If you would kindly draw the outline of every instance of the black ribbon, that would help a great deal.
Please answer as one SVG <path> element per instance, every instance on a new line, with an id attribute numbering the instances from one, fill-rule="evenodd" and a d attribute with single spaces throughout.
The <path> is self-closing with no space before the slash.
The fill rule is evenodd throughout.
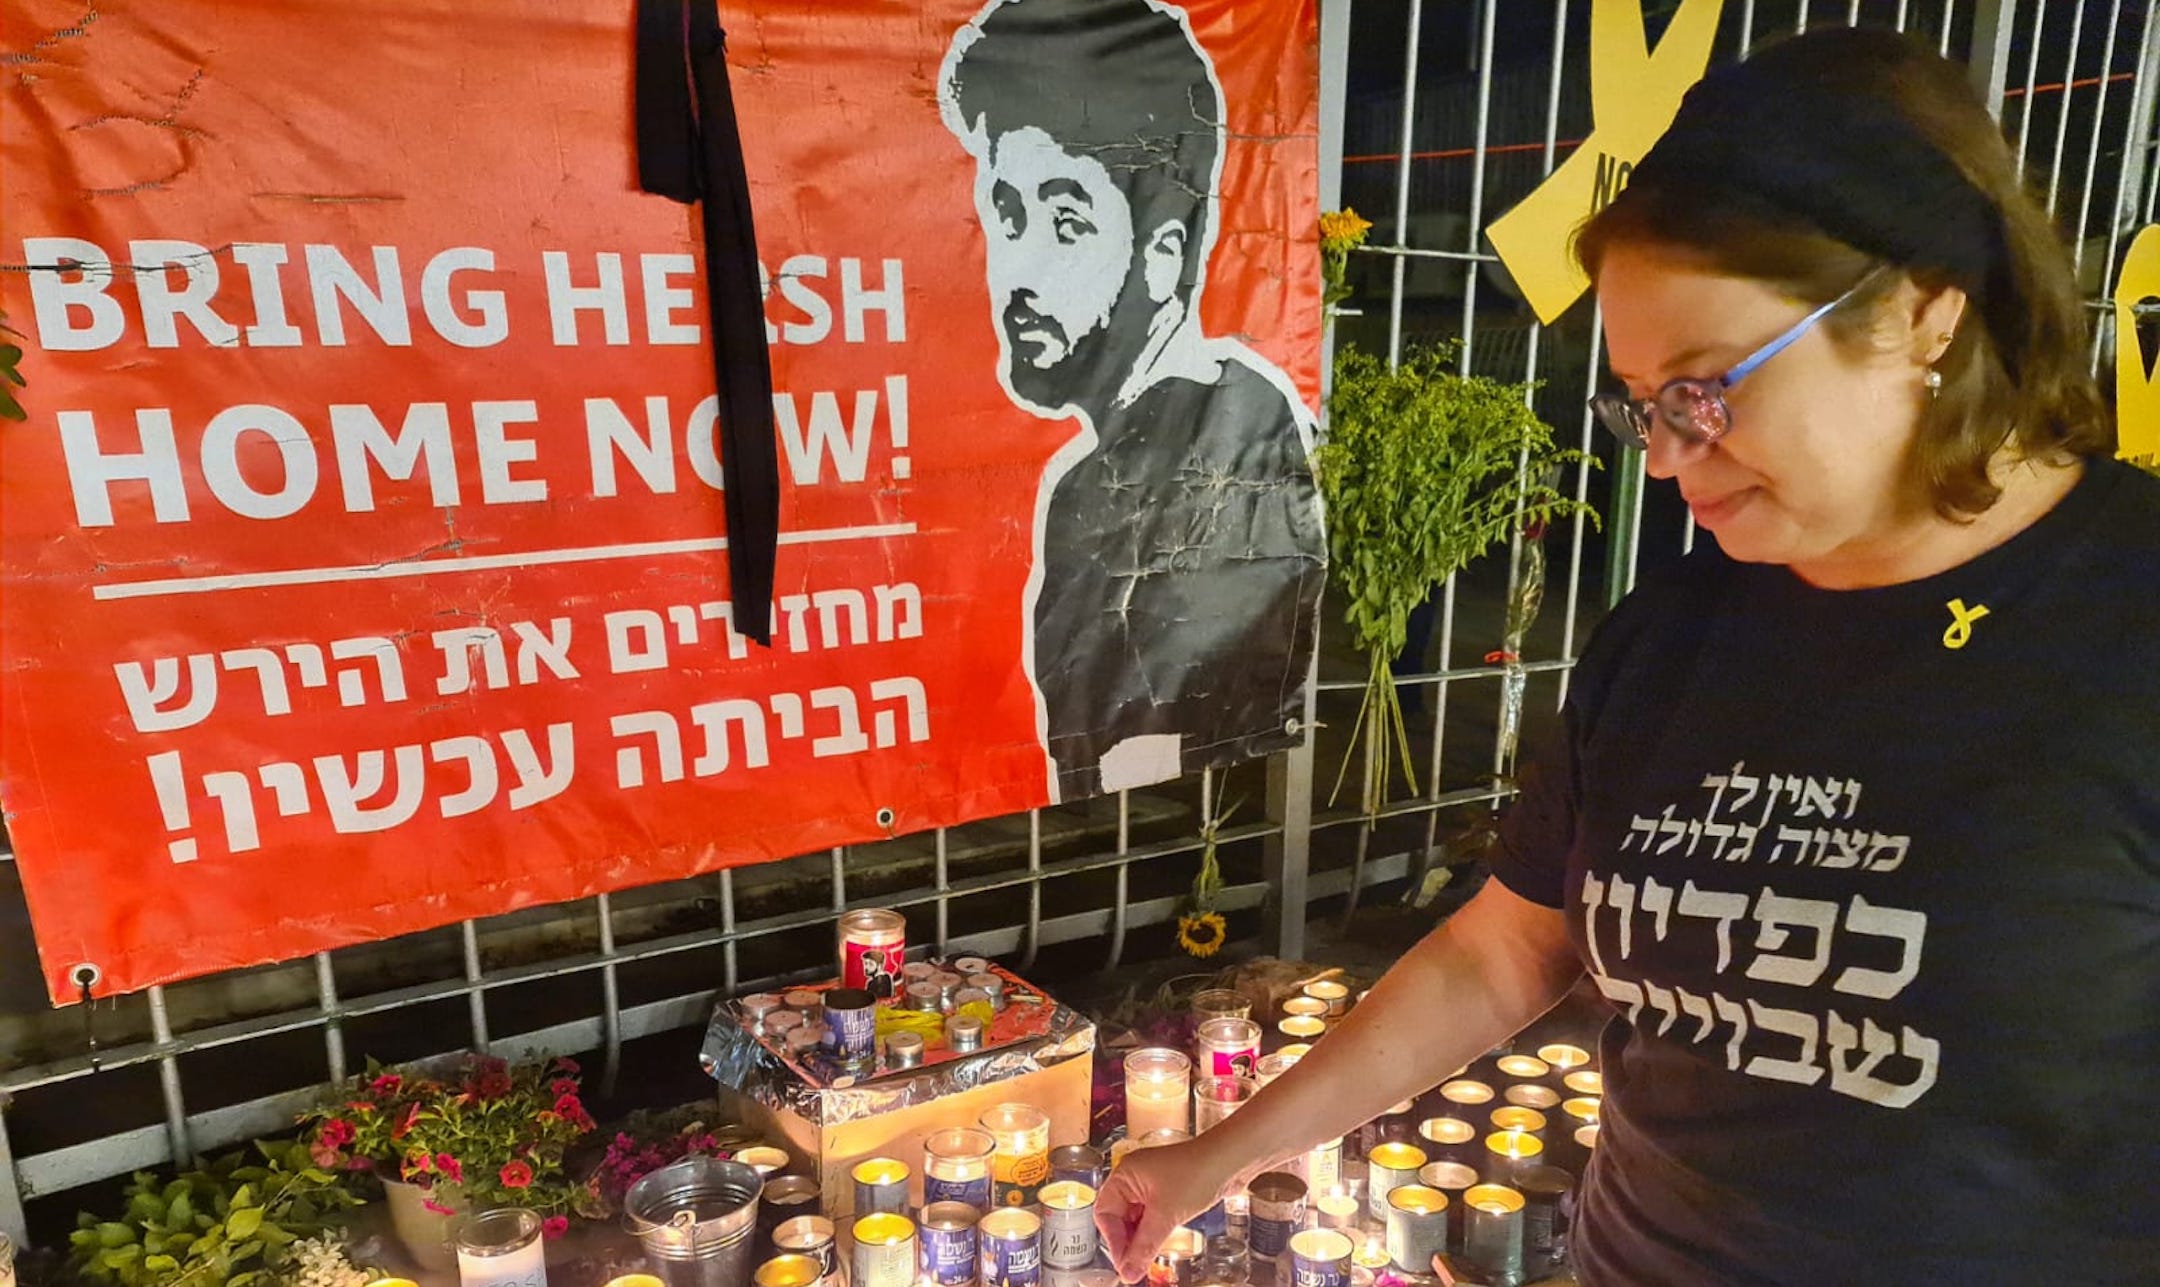
<path id="1" fill-rule="evenodd" d="M 1933 269 L 1967 292 L 2014 377 L 2024 308 L 1997 207 L 1883 90 L 1901 76 L 1915 74 L 1915 49 L 1896 33 L 1865 28 L 1814 31 L 1770 46 L 1744 62 L 1716 68 L 1686 94 L 1670 128 L 1636 167 L 1628 182 L 1675 193 L 1732 192 L 1755 198 L 1865 253 L 1908 268 Z"/>
<path id="2" fill-rule="evenodd" d="M 642 189 L 699 208 L 704 245 L 710 339 L 721 405 L 719 432 L 733 625 L 740 633 L 769 646 L 779 515 L 779 474 L 772 405 L 772 389 L 752 207 L 716 0 L 638 0 L 635 103 L 638 175 Z"/>

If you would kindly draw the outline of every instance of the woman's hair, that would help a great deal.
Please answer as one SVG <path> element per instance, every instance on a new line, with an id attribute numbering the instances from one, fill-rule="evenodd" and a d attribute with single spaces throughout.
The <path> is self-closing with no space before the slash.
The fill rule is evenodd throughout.
<path id="1" fill-rule="evenodd" d="M 1615 198 L 1579 230 L 1574 253 L 1593 279 L 1607 250 L 1618 243 L 1667 251 L 1720 273 L 1758 280 L 1813 306 L 1835 299 L 1879 264 L 1892 264 L 1924 291 L 1957 285 L 1972 298 L 1937 368 L 1943 385 L 1924 408 L 1910 461 L 1911 479 L 1946 517 L 1962 518 L 1987 510 L 2001 494 L 1987 467 L 2005 443 L 2025 457 L 2102 454 L 2115 446 L 2112 419 L 2090 374 L 2085 313 L 2068 254 L 2051 219 L 2024 187 L 2012 150 L 1955 65 L 1919 43 L 1888 32 L 1837 29 L 1789 39 L 1697 86 L 1670 132 Z M 1879 309 L 1904 280 L 1889 272 L 1824 322 L 1834 340 L 1858 350 L 1870 346 Z"/>

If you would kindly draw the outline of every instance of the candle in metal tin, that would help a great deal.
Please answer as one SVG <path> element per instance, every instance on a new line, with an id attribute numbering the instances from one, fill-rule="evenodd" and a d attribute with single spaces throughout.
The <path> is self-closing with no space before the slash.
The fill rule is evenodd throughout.
<path id="1" fill-rule="evenodd" d="M 1591 1059 L 1590 1053 L 1581 1047 L 1561 1042 L 1540 1047 L 1536 1053 L 1537 1057 L 1562 1074 L 1588 1065 Z"/>
<path id="2" fill-rule="evenodd" d="M 769 1259 L 759 1266 L 753 1276 L 754 1287 L 814 1287 L 824 1275 L 818 1262 L 804 1255 L 781 1254 Z"/>
<path id="3" fill-rule="evenodd" d="M 1206 1239 L 1198 1231 L 1181 1225 L 1176 1228 L 1158 1249 L 1148 1269 L 1147 1280 L 1151 1287 L 1196 1287 L 1206 1253 Z"/>
<path id="4" fill-rule="evenodd" d="M 1430 1275 L 1435 1257 L 1446 1251 L 1450 1202 L 1445 1192 L 1422 1185 L 1413 1184 L 1399 1187 L 1390 1193 L 1387 1229 L 1387 1245 L 1393 1265 L 1407 1273 Z"/>
<path id="5" fill-rule="evenodd" d="M 1558 1092 L 1545 1085 L 1533 1083 L 1518 1083 L 1507 1087 L 1503 1097 L 1508 1104 L 1547 1113 L 1558 1107 L 1562 1099 Z"/>
<path id="6" fill-rule="evenodd" d="M 953 971 L 967 976 L 990 974 L 992 965 L 987 959 L 975 956 L 965 956 L 953 960 L 950 964 Z"/>
<path id="7" fill-rule="evenodd" d="M 925 1042 L 920 1034 L 912 1032 L 895 1032 L 884 1038 L 886 1066 L 896 1070 L 912 1069 L 921 1066 L 925 1053 Z"/>
<path id="8" fill-rule="evenodd" d="M 1578 1096 L 1603 1097 L 1604 1087 L 1601 1072 L 1585 1069 L 1571 1072 L 1565 1075 L 1563 1083 L 1567 1090 Z"/>
<path id="9" fill-rule="evenodd" d="M 1449 1196 L 1447 1246 L 1449 1253 L 1460 1253 L 1464 1244 L 1466 1202 L 1463 1195 L 1481 1182 L 1476 1171 L 1471 1165 L 1455 1162 L 1432 1163 L 1420 1171 L 1419 1180 L 1424 1187 L 1440 1191 Z"/>
<path id="10" fill-rule="evenodd" d="M 945 1035 L 948 1048 L 956 1053 L 967 1053 L 981 1050 L 984 1043 L 984 1026 L 981 1020 L 971 1015 L 955 1014 L 945 1021 Z"/>
<path id="11" fill-rule="evenodd" d="M 1069 1182 L 1082 1184 L 1092 1189 L 1099 1189 L 1108 1173 L 1107 1159 L 1101 1151 L 1085 1144 L 1061 1146 L 1053 1149 L 1049 1158 L 1052 1183 Z"/>
<path id="12" fill-rule="evenodd" d="M 1068 1181 L 1050 1183 L 1041 1189 L 1038 1199 L 1043 1219 L 1042 1242 L 1043 1263 L 1048 1269 L 1075 1270 L 1092 1267 L 1096 1262 L 1101 1242 L 1095 1225 L 1096 1189 L 1087 1185 Z"/>
<path id="13" fill-rule="evenodd" d="M 1601 1123 L 1593 1123 L 1579 1128 L 1574 1132 L 1574 1141 L 1586 1151 L 1595 1151 L 1601 1127 Z"/>
<path id="14" fill-rule="evenodd" d="M 1196 994 L 1191 1004 L 1191 1013 L 1198 1024 L 1221 1018 L 1249 1019 L 1252 1007 L 1250 1000 L 1241 992 L 1228 989 L 1207 989 Z"/>
<path id="15" fill-rule="evenodd" d="M 931 1133 L 924 1142 L 924 1199 L 926 1204 L 961 1202 L 983 1212 L 993 1208 L 992 1161 L 997 1142 L 987 1131 L 965 1127 L 944 1129 Z"/>
<path id="16" fill-rule="evenodd" d="M 1264 1087 L 1280 1077 L 1298 1062 L 1302 1055 L 1287 1055 L 1279 1051 L 1275 1053 L 1263 1056 L 1255 1065 L 1254 1078 L 1260 1086 Z"/>
<path id="17" fill-rule="evenodd" d="M 785 1150 L 776 1147 L 760 1145 L 736 1151 L 733 1160 L 756 1170 L 762 1181 L 783 1170 L 789 1163 L 789 1156 Z"/>
<path id="18" fill-rule="evenodd" d="M 919 1271 L 918 1237 L 914 1223 L 904 1216 L 893 1214 L 876 1214 L 857 1219 L 852 1226 L 853 1250 L 851 1261 L 851 1287 L 914 1287 Z"/>
<path id="19" fill-rule="evenodd" d="M 621 1274 L 606 1281 L 605 1287 L 666 1287 L 664 1281 L 655 1275 L 643 1273 Z M 419 1287 L 413 1280 L 389 1278 L 371 1280 L 365 1287 Z M 0 1276 L 0 1287 L 14 1287 L 12 1280 Z"/>
<path id="20" fill-rule="evenodd" d="M 896 1159 L 879 1157 L 856 1163 L 851 1172 L 854 1197 L 853 1213 L 857 1217 L 876 1214 L 905 1214 L 907 1210 L 911 1172 L 906 1164 Z"/>
<path id="21" fill-rule="evenodd" d="M 804 1255 L 817 1260 L 822 1267 L 821 1278 L 830 1278 L 838 1273 L 840 1266 L 836 1227 L 832 1221 L 816 1214 L 804 1214 L 780 1222 L 772 1231 L 771 1238 L 775 1250 L 781 1253 Z"/>
<path id="22" fill-rule="evenodd" d="M 760 1027 L 767 1016 L 783 1007 L 783 1001 L 779 995 L 771 993 L 758 993 L 743 997 L 738 1004 L 744 1017 L 752 1028 Z"/>
<path id="23" fill-rule="evenodd" d="M 798 1175 L 775 1175 L 764 1183 L 758 1204 L 757 1225 L 768 1236 L 782 1224 L 791 1219 L 816 1213 L 821 1196 L 820 1186 L 814 1178 Z"/>
<path id="24" fill-rule="evenodd" d="M 967 987 L 982 991 L 986 995 L 996 1012 L 1002 1012 L 1006 1006 L 1006 987 L 1005 980 L 997 975 L 985 972 L 977 972 L 966 975 Z"/>
<path id="25" fill-rule="evenodd" d="M 1300 1059 L 1310 1053 L 1313 1048 L 1311 1043 L 1300 1042 L 1283 1045 L 1277 1050 L 1277 1054 L 1294 1059 Z"/>
<path id="26" fill-rule="evenodd" d="M 825 1044 L 826 1032 L 822 1024 L 801 1026 L 786 1034 L 784 1044 L 790 1054 L 800 1056 Z"/>
<path id="27" fill-rule="evenodd" d="M 1561 1110 L 1570 1131 L 1585 1125 L 1596 1124 L 1601 1120 L 1602 1100 L 1590 1097 L 1575 1097 L 1562 1102 Z"/>
<path id="28" fill-rule="evenodd" d="M 784 1044 L 788 1035 L 804 1026 L 804 1019 L 799 1012 L 786 1009 L 770 1011 L 764 1018 L 762 1029 L 766 1037 L 774 1042 Z"/>
<path id="29" fill-rule="evenodd" d="M 1327 1005 L 1329 1015 L 1338 1017 L 1346 1013 L 1349 1007 L 1350 989 L 1342 982 L 1331 980 L 1323 980 L 1306 985 L 1303 990 L 1304 995 L 1321 1001 Z"/>
<path id="30" fill-rule="evenodd" d="M 901 971 L 901 978 L 904 983 L 909 984 L 928 981 L 939 972 L 939 967 L 927 961 L 906 962 Z"/>
<path id="31" fill-rule="evenodd" d="M 1496 1277 L 1514 1280 L 1522 1273 L 1524 1197 L 1518 1190 L 1503 1185 L 1485 1184 L 1471 1188 L 1464 1196 L 1467 1207 L 1465 1238 L 1465 1255 L 1476 1268 Z"/>
<path id="32" fill-rule="evenodd" d="M 1346 1230 L 1355 1229 L 1362 1207 L 1358 1199 L 1346 1192 L 1337 1189 L 1321 1193 L 1313 1199 L 1311 1205 L 1316 1227 Z"/>
<path id="33" fill-rule="evenodd" d="M 918 1226 L 926 1287 L 974 1287 L 978 1280 L 981 1265 L 978 1226 L 981 1213 L 974 1207 L 959 1202 L 943 1202 L 926 1206 Z"/>
<path id="34" fill-rule="evenodd" d="M 874 1064 L 876 1056 L 876 1001 L 868 992 L 858 989 L 835 988 L 827 991 L 823 999 L 827 1044 L 843 1067 L 851 1071 L 865 1071 Z"/>
<path id="35" fill-rule="evenodd" d="M 1258 1025 L 1247 1019 L 1225 1017 L 1207 1020 L 1196 1028 L 1195 1041 L 1197 1071 L 1203 1075 L 1223 1075 L 1250 1076 L 1260 1053 L 1261 1031 Z"/>
<path id="36" fill-rule="evenodd" d="M 983 1115 L 978 1125 L 995 1139 L 996 1147 L 992 1161 L 995 1202 L 1001 1207 L 1032 1205 L 1038 1189 L 1048 1177 L 1050 1122 L 1044 1111 L 1024 1103 L 1007 1103 L 994 1107 Z"/>
<path id="37" fill-rule="evenodd" d="M 978 1224 L 978 1237 L 981 1247 L 983 1287 L 1039 1287 L 1042 1268 L 1042 1219 L 1029 1211 L 1015 1206 L 988 1213 Z"/>
<path id="38" fill-rule="evenodd" d="M 1351 1263 L 1356 1244 L 1350 1236 L 1338 1229 L 1308 1229 L 1290 1238 L 1291 1281 L 1294 1287 L 1349 1287 Z"/>
<path id="39" fill-rule="evenodd" d="M 1310 1192 L 1323 1193 L 1338 1188 L 1341 1179 L 1343 1140 L 1337 1139 L 1322 1144 L 1303 1155 L 1292 1164 L 1292 1169 L 1307 1181 Z"/>
<path id="40" fill-rule="evenodd" d="M 1385 1143 L 1371 1150 L 1367 1158 L 1368 1212 L 1374 1221 L 1384 1223 L 1387 1217 L 1387 1196 L 1396 1187 L 1415 1182 L 1418 1173 L 1429 1161 L 1422 1150 L 1412 1145 L 1397 1143 Z"/>
<path id="41" fill-rule="evenodd" d="M 1546 1062 L 1533 1056 L 1523 1055 L 1508 1055 L 1499 1059 L 1495 1065 L 1502 1075 L 1518 1081 L 1534 1081 L 1549 1076 L 1552 1070 Z"/>
<path id="42" fill-rule="evenodd" d="M 904 991 L 904 1004 L 907 1009 L 928 1013 L 941 1013 L 943 1009 L 942 991 L 933 980 L 923 980 L 906 984 Z"/>
<path id="43" fill-rule="evenodd" d="M 957 993 L 966 986 L 965 976 L 949 971 L 938 971 L 928 981 L 937 985 L 939 989 L 941 1008 L 949 1011 L 955 1006 Z"/>
<path id="44" fill-rule="evenodd" d="M 1278 1031 L 1285 1037 L 1298 1042 L 1306 1042 L 1317 1039 L 1326 1032 L 1326 1022 L 1320 1018 L 1305 1016 L 1292 1016 L 1280 1020 L 1276 1026 Z"/>
<path id="45" fill-rule="evenodd" d="M 1503 1130 L 1487 1136 L 1485 1145 L 1487 1158 L 1482 1172 L 1488 1180 L 1497 1183 L 1511 1183 L 1526 1168 L 1544 1163 L 1542 1139 L 1513 1130 Z"/>
<path id="46" fill-rule="evenodd" d="M 842 914 L 837 923 L 840 986 L 866 990 L 880 998 L 893 996 L 906 957 L 906 922 L 901 913 L 888 909 L 863 909 Z"/>
<path id="47" fill-rule="evenodd" d="M 1258 1081 L 1249 1077 L 1211 1076 L 1196 1079 L 1193 1090 L 1194 1096 L 1193 1133 L 1198 1134 L 1217 1126 L 1255 1095 L 1259 1088 Z"/>
<path id="48" fill-rule="evenodd" d="M 1420 1124 L 1419 1133 L 1429 1154 L 1436 1159 L 1461 1162 L 1474 1160 L 1478 1130 L 1470 1121 L 1454 1117 L 1434 1117 Z"/>
<path id="49" fill-rule="evenodd" d="M 1467 1079 L 1459 1079 L 1444 1083 L 1440 1089 L 1441 1097 L 1451 1104 L 1467 1107 L 1474 1107 L 1491 1102 L 1495 1097 L 1494 1089 L 1486 1083 Z"/>
<path id="50" fill-rule="evenodd" d="M 1494 1132 L 1517 1132 L 1538 1137 L 1542 1141 L 1546 1135 L 1548 1120 L 1544 1114 L 1528 1108 L 1510 1106 L 1493 1110 L 1489 1119 Z"/>
<path id="51" fill-rule="evenodd" d="M 997 1009 L 989 993 L 977 987 L 967 986 L 958 990 L 954 995 L 953 1007 L 956 1012 L 970 1005 L 988 1006 L 994 1015 Z"/>
<path id="52" fill-rule="evenodd" d="M 808 989 L 798 989 L 787 992 L 784 996 L 784 1002 L 787 1007 L 804 1014 L 806 1022 L 821 1022 L 823 1002 L 821 992 Z"/>
<path id="53" fill-rule="evenodd" d="M 1282 1012 L 1285 1017 L 1307 1017 L 1325 1019 L 1330 1013 L 1327 1003 L 1319 998 L 1300 995 L 1285 1000 L 1282 1004 Z"/>
<path id="54" fill-rule="evenodd" d="M 1569 1196 L 1575 1187 L 1573 1177 L 1565 1170 L 1550 1166 L 1534 1166 L 1526 1169 L 1519 1178 L 1516 1187 L 1524 1196 L 1524 1252 L 1527 1269 L 1534 1273 L 1549 1270 L 1567 1257 Z"/>
<path id="55" fill-rule="evenodd" d="M 1249 1184 L 1250 1204 L 1248 1243 L 1254 1256 L 1261 1259 L 1273 1259 L 1282 1255 L 1287 1248 L 1290 1237 L 1303 1222 L 1308 1190 L 1305 1182 L 1291 1173 L 1277 1171 L 1260 1174 Z"/>
<path id="56" fill-rule="evenodd" d="M 1124 1060 L 1126 1113 L 1128 1137 L 1135 1138 L 1157 1129 L 1186 1129 L 1190 1126 L 1189 1107 L 1193 1062 L 1180 1051 L 1163 1048 L 1149 1048 L 1131 1052 Z"/>

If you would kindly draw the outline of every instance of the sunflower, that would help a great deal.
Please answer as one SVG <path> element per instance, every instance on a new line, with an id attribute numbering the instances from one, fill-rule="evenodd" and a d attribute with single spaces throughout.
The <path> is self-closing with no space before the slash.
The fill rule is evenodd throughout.
<path id="1" fill-rule="evenodd" d="M 1226 940 L 1227 926 L 1224 917 L 1217 912 L 1208 911 L 1180 917 L 1178 923 L 1178 940 L 1180 948 L 1195 958 L 1204 959 L 1212 956 L 1221 949 Z"/>

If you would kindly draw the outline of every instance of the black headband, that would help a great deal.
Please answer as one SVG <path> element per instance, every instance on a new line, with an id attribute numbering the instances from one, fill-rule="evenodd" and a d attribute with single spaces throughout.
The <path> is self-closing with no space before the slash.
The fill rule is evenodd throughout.
<path id="1" fill-rule="evenodd" d="M 1715 200 L 1719 192 L 1742 194 L 1789 214 L 1851 247 L 1909 269 L 1933 270 L 1964 290 L 1996 342 L 1997 353 L 2015 376 L 2023 311 L 1999 210 L 1883 91 L 1918 60 L 1937 58 L 1893 32 L 1833 27 L 1784 41 L 1743 62 L 1719 67 L 1688 91 L 1670 128 L 1633 171 L 1628 184 Z"/>

